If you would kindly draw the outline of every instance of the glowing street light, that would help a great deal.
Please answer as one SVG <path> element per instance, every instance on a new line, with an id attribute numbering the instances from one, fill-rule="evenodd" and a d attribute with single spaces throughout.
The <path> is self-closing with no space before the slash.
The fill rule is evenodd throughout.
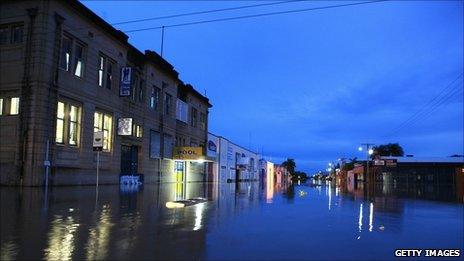
<path id="1" fill-rule="evenodd" d="M 358 151 L 362 151 L 363 150 L 362 146 L 359 146 L 358 149 Z"/>
<path id="2" fill-rule="evenodd" d="M 374 152 L 374 150 L 373 149 L 369 149 L 368 153 L 370 154 L 368 155 L 372 155 Z"/>

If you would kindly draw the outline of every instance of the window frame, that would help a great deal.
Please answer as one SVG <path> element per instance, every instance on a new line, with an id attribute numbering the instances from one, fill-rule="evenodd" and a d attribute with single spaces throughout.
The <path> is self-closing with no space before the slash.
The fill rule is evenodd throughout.
<path id="1" fill-rule="evenodd" d="M 82 127 L 82 104 L 65 99 L 59 99 L 57 103 L 57 108 L 55 132 L 55 143 L 61 145 L 66 145 L 77 148 L 80 147 Z M 57 140 L 58 136 L 58 122 L 61 121 L 63 125 L 61 136 L 62 140 L 60 141 Z M 60 118 L 59 111 L 59 105 L 61 102 L 63 105 L 63 116 L 64 117 Z M 76 135 L 74 145 L 71 141 L 72 137 L 71 133 L 74 128 Z M 72 107 L 76 108 L 76 113 L 75 120 L 72 119 L 71 111 L 72 112 Z"/>
<path id="2" fill-rule="evenodd" d="M 103 146 L 102 151 L 107 152 L 111 152 L 113 147 L 112 145 L 113 139 L 113 131 L 114 129 L 113 124 L 114 120 L 113 119 L 113 115 L 104 111 L 96 109 L 94 112 L 94 133 L 97 131 L 103 131 Z M 98 125 L 96 125 L 96 115 L 100 115 L 99 118 Z M 109 125 L 106 124 L 108 118 L 111 121 Z"/>

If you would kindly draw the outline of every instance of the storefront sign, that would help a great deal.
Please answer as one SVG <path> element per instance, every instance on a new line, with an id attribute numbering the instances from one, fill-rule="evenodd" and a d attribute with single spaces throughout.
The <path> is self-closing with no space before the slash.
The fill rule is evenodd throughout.
<path id="1" fill-rule="evenodd" d="M 397 160 L 395 159 L 385 159 L 385 166 L 388 167 L 397 167 Z"/>
<path id="2" fill-rule="evenodd" d="M 203 148 L 201 147 L 175 147 L 174 149 L 174 153 L 173 158 L 176 160 L 200 160 L 204 158 L 203 155 Z"/>
<path id="3" fill-rule="evenodd" d="M 123 97 L 131 96 L 131 74 L 132 72 L 131 67 L 123 67 L 121 68 L 120 85 L 120 96 Z"/>
<path id="4" fill-rule="evenodd" d="M 374 165 L 377 166 L 384 166 L 385 165 L 385 161 L 383 160 L 374 160 Z"/>
<path id="5" fill-rule="evenodd" d="M 131 118 L 119 118 L 118 121 L 118 135 L 123 136 L 128 136 L 132 135 L 132 131 L 133 127 L 132 125 L 133 123 L 133 119 Z"/>

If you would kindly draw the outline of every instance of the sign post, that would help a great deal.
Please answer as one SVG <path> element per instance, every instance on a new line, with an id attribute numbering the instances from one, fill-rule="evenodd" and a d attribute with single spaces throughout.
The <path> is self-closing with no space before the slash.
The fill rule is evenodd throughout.
<path id="1" fill-rule="evenodd" d="M 99 179 L 99 170 L 100 152 L 102 151 L 103 145 L 103 131 L 99 131 L 94 133 L 93 144 L 93 150 L 96 151 L 97 151 L 97 155 L 96 178 L 96 186 L 98 189 Z"/>

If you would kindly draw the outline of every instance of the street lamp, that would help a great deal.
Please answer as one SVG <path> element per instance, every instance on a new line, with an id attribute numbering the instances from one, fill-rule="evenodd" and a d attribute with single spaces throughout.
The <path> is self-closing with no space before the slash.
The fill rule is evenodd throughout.
<path id="1" fill-rule="evenodd" d="M 363 150 L 362 146 L 359 146 L 358 149 L 358 151 L 362 151 Z"/>
<path id="2" fill-rule="evenodd" d="M 369 149 L 368 154 L 371 155 L 375 152 L 374 151 L 373 149 Z"/>

